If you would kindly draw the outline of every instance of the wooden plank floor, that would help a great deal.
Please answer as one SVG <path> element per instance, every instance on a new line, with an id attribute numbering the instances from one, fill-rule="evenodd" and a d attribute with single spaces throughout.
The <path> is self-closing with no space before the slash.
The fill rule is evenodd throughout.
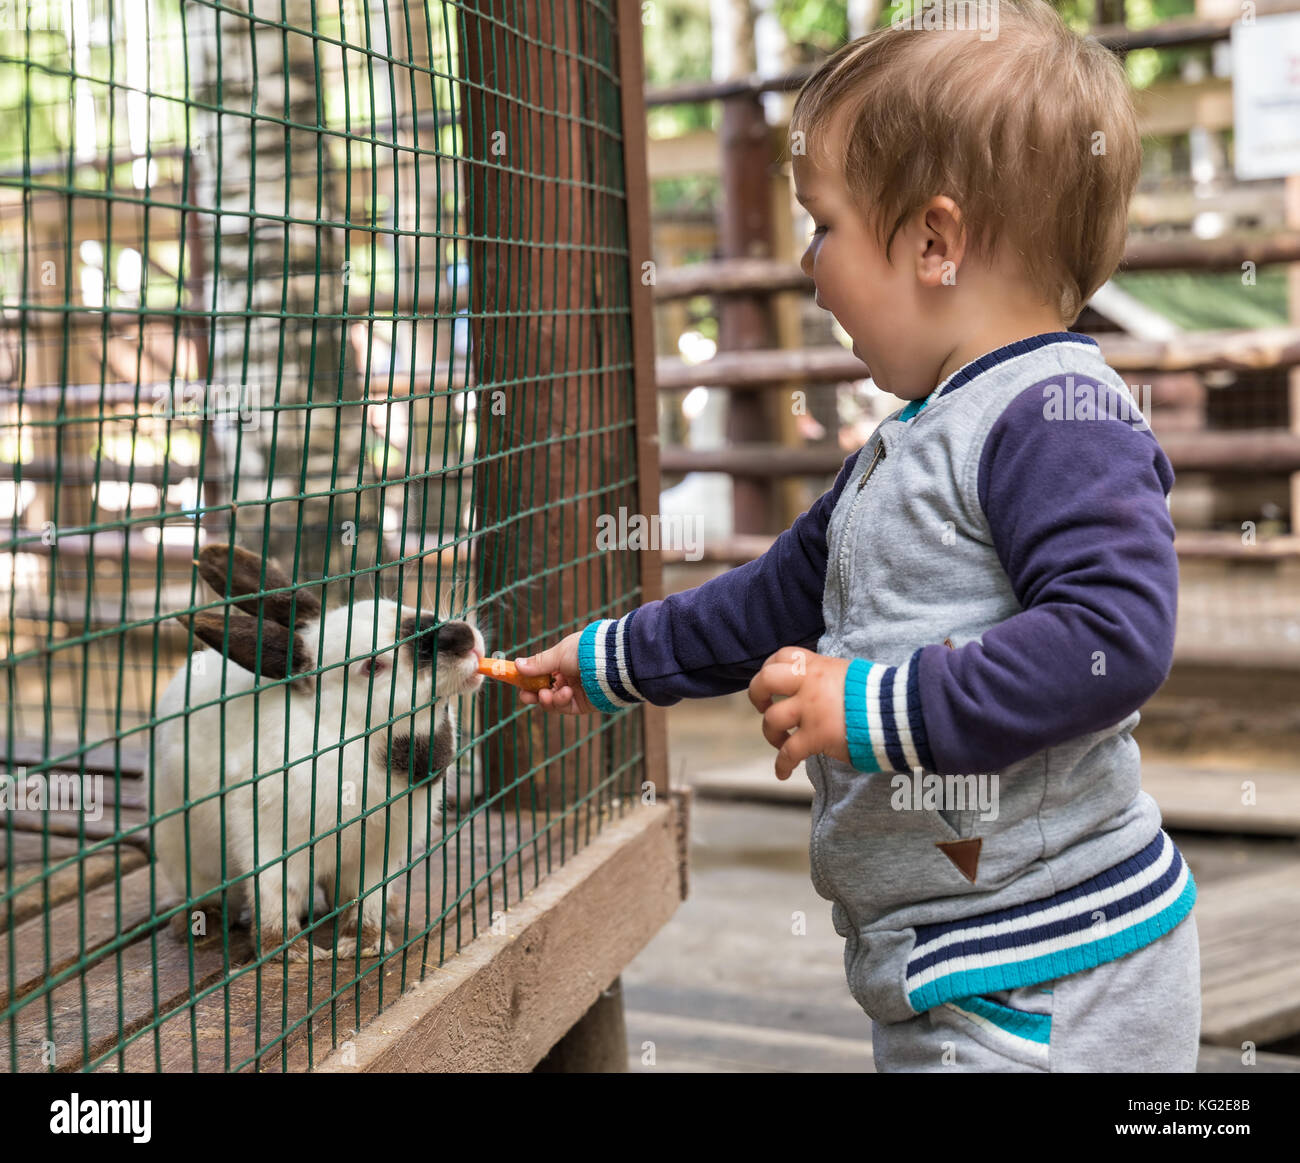
<path id="1" fill-rule="evenodd" d="M 1300 836 L 1300 770 L 1211 767 L 1144 759 L 1142 766 L 1142 786 L 1160 806 L 1166 828 L 1250 834 Z"/>
<path id="2" fill-rule="evenodd" d="M 1201 886 L 1195 910 L 1200 938 L 1203 1001 L 1202 1040 L 1212 1044 L 1239 1049 L 1245 1041 L 1260 1045 L 1300 1034 L 1300 880 L 1300 864 L 1284 866 Z"/>

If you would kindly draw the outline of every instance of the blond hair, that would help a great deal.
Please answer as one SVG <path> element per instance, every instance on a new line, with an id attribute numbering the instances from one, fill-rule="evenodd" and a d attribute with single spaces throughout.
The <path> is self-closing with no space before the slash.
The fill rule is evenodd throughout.
<path id="1" fill-rule="evenodd" d="M 1141 141 L 1125 68 L 1103 45 L 1072 33 L 1044 0 L 990 0 L 996 7 L 996 35 L 989 40 L 972 28 L 885 27 L 853 41 L 832 54 L 801 88 L 791 114 L 790 130 L 814 164 L 840 166 L 848 190 L 883 243 L 886 256 L 900 227 L 934 195 L 948 195 L 960 207 L 971 251 L 989 260 L 1005 239 L 1032 285 L 1070 324 L 1123 258 L 1129 205 L 1141 168 Z M 818 130 L 840 113 L 847 115 L 847 140 L 830 142 Z"/>

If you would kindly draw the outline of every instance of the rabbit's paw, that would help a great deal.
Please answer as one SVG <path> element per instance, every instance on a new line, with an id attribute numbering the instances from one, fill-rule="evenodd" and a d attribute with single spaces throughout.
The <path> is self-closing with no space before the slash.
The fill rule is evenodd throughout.
<path id="1" fill-rule="evenodd" d="M 357 946 L 357 939 L 353 936 L 341 936 L 338 940 L 335 946 L 335 953 L 338 958 L 355 957 Z"/>
<path id="2" fill-rule="evenodd" d="M 309 957 L 314 961 L 322 961 L 330 955 L 327 950 L 317 948 L 313 949 L 309 934 L 299 930 L 287 934 L 288 944 L 282 951 L 276 948 L 287 940 L 285 932 L 277 928 L 263 928 L 260 933 L 260 942 L 262 950 L 276 950 L 265 954 L 266 960 L 299 963 L 308 961 Z"/>

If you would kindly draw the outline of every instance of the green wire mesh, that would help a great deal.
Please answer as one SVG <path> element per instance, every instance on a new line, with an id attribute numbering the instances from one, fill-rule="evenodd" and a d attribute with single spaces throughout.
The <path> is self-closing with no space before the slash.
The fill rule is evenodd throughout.
<path id="1" fill-rule="evenodd" d="M 489 927 L 506 932 L 510 907 L 632 803 L 646 776 L 639 716 L 567 718 L 525 714 L 511 688 L 489 682 L 478 694 L 424 696 L 372 661 L 418 651 L 450 620 L 473 620 L 493 653 L 531 653 L 642 600 L 635 555 L 593 549 L 595 516 L 637 506 L 630 286 L 615 9 L 612 5 L 276 0 L 34 0 L 0 7 L 0 489 L 0 914 L 0 1056 L 6 1070 L 305 1070 Z M 297 631 L 313 594 L 344 617 L 343 642 L 313 641 L 305 669 L 255 680 L 196 636 L 194 614 L 217 616 L 227 648 L 243 617 L 256 618 L 258 660 L 270 655 L 270 598 L 247 604 L 202 582 L 196 562 L 206 545 L 246 548 L 263 564 L 257 592 L 293 596 Z M 198 798 L 184 772 L 186 839 L 223 861 L 216 914 L 201 913 L 196 885 L 169 885 L 156 863 L 158 731 L 169 720 L 182 726 L 187 769 L 199 754 L 223 771 L 217 833 L 198 825 Z M 330 956 L 355 901 L 315 886 L 316 872 L 364 817 L 381 838 L 419 788 L 434 788 L 371 892 L 388 920 L 380 957 Z M 341 805 L 337 821 L 310 820 L 311 844 L 257 851 L 252 870 L 234 868 L 235 794 L 257 787 L 289 836 L 289 775 L 304 770 Z M 315 942 L 313 968 L 287 963 L 257 935 L 267 877 L 294 855 L 313 861 L 302 942 Z M 436 721 L 435 699 L 455 704 L 455 758 L 440 781 L 413 744 L 405 779 L 385 760 L 398 730 Z M 377 597 L 432 616 L 408 633 L 356 642 Z M 354 733 L 325 698 L 289 692 L 361 683 L 371 712 Z M 265 742 L 304 704 L 312 718 L 310 748 Z M 354 802 L 344 795 L 344 750 L 360 739 L 367 761 Z M 184 706 L 160 714 L 163 689 L 188 666 Z M 252 740 L 235 735 L 237 698 L 253 706 Z M 206 704 L 223 725 L 214 737 L 195 728 Z M 206 703 L 194 692 L 213 666 L 220 683 Z"/>

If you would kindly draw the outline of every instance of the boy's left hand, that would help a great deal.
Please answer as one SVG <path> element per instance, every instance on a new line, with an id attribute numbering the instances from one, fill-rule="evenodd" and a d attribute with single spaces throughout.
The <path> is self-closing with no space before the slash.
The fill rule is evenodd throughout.
<path id="1" fill-rule="evenodd" d="M 809 755 L 820 753 L 849 762 L 844 711 L 844 684 L 850 660 L 820 655 L 803 647 L 783 647 L 768 658 L 749 684 L 748 692 L 751 703 L 763 716 L 763 733 L 768 742 L 778 750 L 775 771 L 778 779 L 787 779 L 795 767 Z M 773 695 L 786 695 L 780 702 L 773 703 Z"/>

